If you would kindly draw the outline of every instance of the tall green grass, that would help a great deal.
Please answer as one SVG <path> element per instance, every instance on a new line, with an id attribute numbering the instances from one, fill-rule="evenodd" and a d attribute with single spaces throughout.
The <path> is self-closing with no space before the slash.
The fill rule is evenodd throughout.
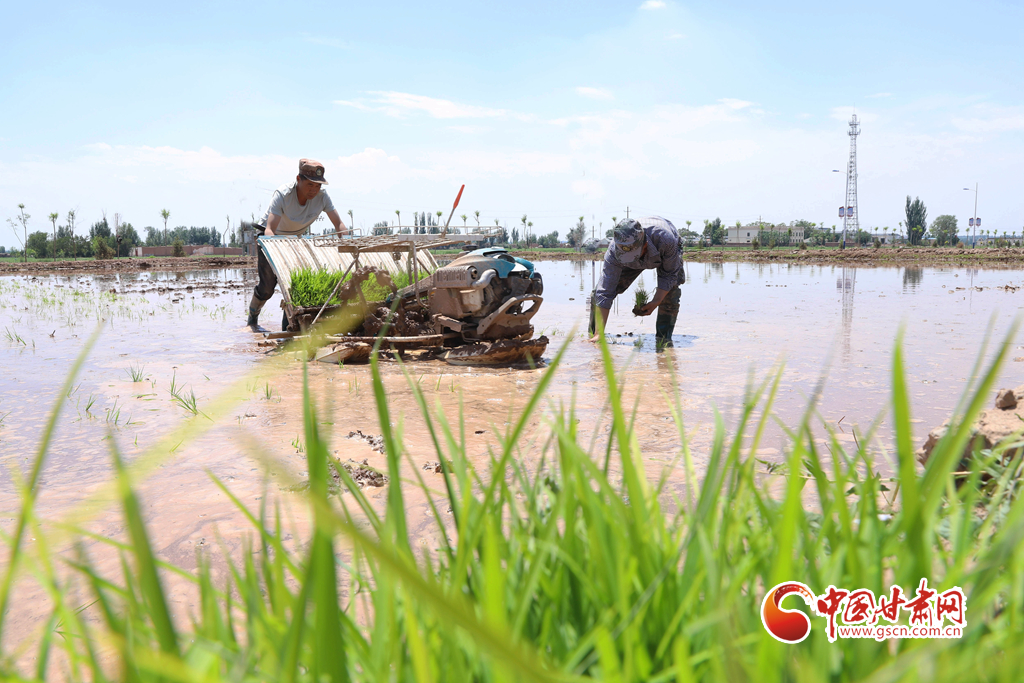
<path id="1" fill-rule="evenodd" d="M 291 283 L 290 294 L 293 305 L 301 307 L 321 306 L 330 296 L 344 273 L 328 271 L 323 269 L 301 268 L 291 273 Z M 391 289 L 380 285 L 372 275 L 368 280 L 364 281 L 361 286 L 361 291 L 368 302 L 382 301 L 392 294 Z M 408 286 L 413 280 L 408 273 L 400 272 L 389 275 L 398 289 Z M 329 304 L 341 304 L 339 299 L 336 295 L 330 299 Z M 420 273 L 420 280 L 424 278 L 430 273 Z M 352 276 L 350 272 L 345 278 L 346 283 Z"/>
<path id="2" fill-rule="evenodd" d="M 462 418 L 431 407 L 411 376 L 408 383 L 444 470 L 434 491 L 404 448 L 375 359 L 371 371 L 390 478 L 385 509 L 380 513 L 331 456 L 306 383 L 303 413 L 313 528 L 310 537 L 286 544 L 279 509 L 247 509 L 224 482 L 214 481 L 253 523 L 254 544 L 238 557 L 227 557 L 229 580 L 215 586 L 208 557 L 200 556 L 196 574 L 162 564 L 154 552 L 133 487 L 135 476 L 112 449 L 128 541 L 109 545 L 122 556 L 120 576 L 103 576 L 84 553 L 72 560 L 72 575 L 57 570 L 43 543 L 24 545 L 24 530 L 42 533 L 34 508 L 38 479 L 58 410 L 48 426 L 22 494 L 22 508 L 13 532 L 4 535 L 9 559 L 0 592 L 0 607 L 5 607 L 18 567 L 30 564 L 53 604 L 48 628 L 33 648 L 31 666 L 15 667 L 12 636 L 0 621 L 3 673 L 25 679 L 168 681 L 557 681 L 589 678 L 612 681 L 777 681 L 1018 680 L 1024 645 L 1024 503 L 1018 495 L 1019 454 L 1007 464 L 1002 457 L 1010 443 L 978 455 L 967 478 L 954 473 L 970 436 L 969 425 L 990 396 L 1008 341 L 957 409 L 956 420 L 921 473 L 916 470 L 902 352 L 897 341 L 892 374 L 892 402 L 896 441 L 894 483 L 879 475 L 870 431 L 851 452 L 830 432 L 826 456 L 813 437 L 814 409 L 786 429 L 791 441 L 782 475 L 758 473 L 757 450 L 780 382 L 781 370 L 746 391 L 738 425 L 728 432 L 720 415 L 705 470 L 698 473 L 687 444 L 680 405 L 675 406 L 685 487 L 670 491 L 667 476 L 649 482 L 621 386 L 607 346 L 602 346 L 611 444 L 595 451 L 591 435 L 580 433 L 573 406 L 551 406 L 544 398 L 566 349 L 553 357 L 533 393 L 498 441 L 483 472 L 473 467 Z M 783 580 L 803 581 L 821 594 L 828 585 L 886 592 L 890 585 L 915 586 L 924 575 L 933 587 L 962 586 L 967 594 L 967 631 L 961 640 L 827 642 L 822 620 L 813 617 L 810 638 L 797 645 L 783 645 L 766 634 L 758 614 L 765 589 Z M 426 549 L 411 536 L 401 476 L 408 470 L 427 495 L 436 544 Z M 174 623 L 162 578 L 170 571 L 192 580 L 200 608 L 189 623 Z M 538 416 L 544 420 L 539 460 L 522 458 Z M 70 580 L 85 581 L 92 597 L 73 603 L 62 588 Z M 328 493 L 331 467 L 345 484 L 338 495 Z M 99 643 L 116 651 L 113 668 L 101 661 Z"/>

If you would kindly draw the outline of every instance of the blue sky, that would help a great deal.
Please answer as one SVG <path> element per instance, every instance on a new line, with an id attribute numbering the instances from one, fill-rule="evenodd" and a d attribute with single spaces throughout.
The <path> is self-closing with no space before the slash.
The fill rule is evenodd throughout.
<path id="1" fill-rule="evenodd" d="M 862 119 L 859 184 L 862 225 L 897 227 L 906 195 L 921 196 L 932 217 L 953 212 L 965 226 L 974 198 L 962 188 L 980 183 L 979 212 L 989 229 L 1013 231 L 1024 227 L 1024 57 L 1020 48 L 1024 11 L 1020 3 L 804 3 L 640 2 L 626 3 L 371 3 L 295 6 L 255 2 L 195 4 L 36 3 L 4 8 L 5 38 L 0 45 L 0 219 L 14 215 L 23 201 L 36 229 L 46 228 L 45 214 L 77 209 L 80 225 L 117 212 L 137 228 L 160 225 L 159 210 L 171 210 L 170 224 L 222 226 L 265 209 L 272 189 L 294 177 L 297 158 L 310 155 L 325 162 L 331 197 L 341 211 L 354 210 L 356 226 L 449 207 L 460 184 L 467 186 L 459 212 L 513 225 L 525 212 L 538 232 L 565 231 L 579 215 L 609 227 L 612 215 L 659 213 L 681 225 L 717 216 L 728 222 L 811 220 L 833 225 L 842 197 L 848 152 L 847 121 L 854 109 Z M 16 244 L 5 224 L 0 244 Z"/>

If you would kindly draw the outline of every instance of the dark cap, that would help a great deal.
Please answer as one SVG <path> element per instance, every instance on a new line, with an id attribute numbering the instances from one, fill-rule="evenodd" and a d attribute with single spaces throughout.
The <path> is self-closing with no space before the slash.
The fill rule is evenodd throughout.
<path id="1" fill-rule="evenodd" d="M 299 175 L 303 178 L 309 181 L 324 185 L 330 184 L 324 178 L 325 170 L 323 164 L 317 160 L 302 158 L 299 162 Z"/>
<path id="2" fill-rule="evenodd" d="M 633 219 L 624 219 L 617 224 L 613 231 L 614 245 L 614 253 L 620 263 L 625 264 L 633 262 L 641 256 L 646 240 L 646 236 L 643 228 L 639 222 Z"/>

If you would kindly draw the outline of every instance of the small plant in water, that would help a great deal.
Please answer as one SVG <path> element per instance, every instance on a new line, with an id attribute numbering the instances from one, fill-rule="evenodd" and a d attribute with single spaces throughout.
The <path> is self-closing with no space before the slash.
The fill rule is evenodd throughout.
<path id="1" fill-rule="evenodd" d="M 22 337 L 20 337 L 16 331 L 9 329 L 5 326 L 5 337 L 9 342 L 14 343 L 19 343 L 24 346 L 26 343 Z"/>
<path id="2" fill-rule="evenodd" d="M 133 383 L 141 382 L 145 380 L 144 370 L 145 366 L 132 364 L 126 370 Z"/>
<path id="3" fill-rule="evenodd" d="M 179 391 L 172 399 L 175 403 L 193 415 L 203 414 L 198 408 L 197 399 L 194 393 L 194 390 L 190 389 L 188 395 L 184 394 L 183 390 Z"/>

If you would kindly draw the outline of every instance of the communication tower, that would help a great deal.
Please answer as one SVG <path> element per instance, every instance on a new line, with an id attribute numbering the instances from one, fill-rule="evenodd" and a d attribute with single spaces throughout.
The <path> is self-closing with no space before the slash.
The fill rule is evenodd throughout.
<path id="1" fill-rule="evenodd" d="M 844 217 L 844 228 L 843 243 L 845 247 L 847 229 L 855 234 L 859 228 L 859 214 L 857 196 L 857 149 L 856 145 L 857 137 L 860 133 L 859 121 L 854 113 L 849 123 L 850 153 L 847 170 L 846 202 L 844 207 L 840 207 L 840 216 Z"/>

